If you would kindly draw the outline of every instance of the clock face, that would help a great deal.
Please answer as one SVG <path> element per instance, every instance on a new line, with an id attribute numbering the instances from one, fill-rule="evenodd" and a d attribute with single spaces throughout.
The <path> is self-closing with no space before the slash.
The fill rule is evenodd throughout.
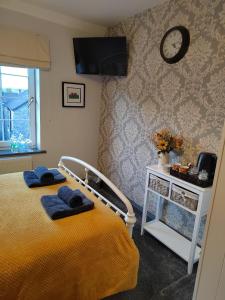
<path id="1" fill-rule="evenodd" d="M 164 42 L 163 49 L 163 50 L 165 57 L 170 58 L 174 57 L 180 50 L 182 45 L 182 35 L 180 31 L 178 30 L 174 30 L 167 36 Z"/>
<path id="2" fill-rule="evenodd" d="M 171 28 L 166 32 L 161 41 L 160 48 L 160 53 L 165 62 L 172 64 L 176 63 L 182 59 L 185 55 L 189 47 L 190 41 L 190 35 L 188 30 L 183 26 L 176 26 L 172 28 Z"/>

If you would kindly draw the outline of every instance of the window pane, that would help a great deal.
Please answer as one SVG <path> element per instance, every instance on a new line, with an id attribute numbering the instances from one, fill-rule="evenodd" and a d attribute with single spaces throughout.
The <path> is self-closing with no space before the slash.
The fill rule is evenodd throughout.
<path id="1" fill-rule="evenodd" d="M 3 112 L 3 118 L 0 119 L 0 127 L 1 125 L 0 132 L 0 136 L 2 141 L 6 141 L 10 139 L 11 135 L 11 129 L 10 125 L 11 127 L 10 121 L 11 123 L 10 116 L 9 112 L 5 111 L 7 112 Z"/>
<path id="2" fill-rule="evenodd" d="M 28 77 L 23 77 L 19 76 L 9 75 L 2 74 L 2 87 L 3 91 L 8 91 L 12 90 L 16 92 L 16 91 L 18 92 L 21 90 L 27 90 L 28 88 Z"/>
<path id="3" fill-rule="evenodd" d="M 25 139 L 30 139 L 31 129 L 30 111 L 28 105 L 31 90 L 32 91 L 36 90 L 34 88 L 29 86 L 28 69 L 24 68 L 19 68 L 0 66 L 0 128 L 0 141 L 7 141 L 14 135 L 17 137 L 22 134 Z M 33 121 L 35 123 L 35 115 Z M 29 74 L 33 74 L 30 71 Z M 30 87 L 31 88 L 30 92 L 29 91 Z"/>
<path id="4" fill-rule="evenodd" d="M 11 129 L 12 134 L 16 136 L 17 137 L 21 134 L 23 135 L 24 139 L 30 139 L 30 133 L 29 128 L 30 124 L 29 123 L 29 119 L 23 119 L 21 120 L 13 120 L 12 123 L 12 131 Z"/>
<path id="5" fill-rule="evenodd" d="M 6 74 L 13 75 L 28 76 L 28 69 L 25 68 L 21 68 L 9 67 L 2 66 L 1 69 L 1 73 Z"/>

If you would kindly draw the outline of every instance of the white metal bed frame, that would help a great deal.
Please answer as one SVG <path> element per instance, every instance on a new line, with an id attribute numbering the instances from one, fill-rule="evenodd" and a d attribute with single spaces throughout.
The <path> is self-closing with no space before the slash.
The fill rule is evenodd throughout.
<path id="1" fill-rule="evenodd" d="M 104 175 L 95 168 L 89 164 L 77 158 L 66 156 L 62 156 L 58 164 L 59 168 L 63 169 L 64 170 L 74 179 L 85 187 L 91 192 L 97 196 L 99 200 L 101 200 L 105 205 L 113 210 L 116 214 L 116 215 L 121 216 L 124 218 L 127 228 L 131 237 L 132 237 L 132 235 L 133 227 L 136 221 L 136 218 L 134 213 L 133 208 L 130 202 L 120 190 Z M 89 171 L 93 172 L 98 178 L 105 182 L 105 183 L 119 198 L 125 205 L 127 210 L 127 212 L 123 211 L 114 204 L 107 199 L 92 187 L 87 183 L 89 183 L 89 179 L 88 177 Z M 85 180 L 83 180 L 64 165 L 64 161 L 69 161 L 74 162 L 84 167 L 85 173 Z"/>

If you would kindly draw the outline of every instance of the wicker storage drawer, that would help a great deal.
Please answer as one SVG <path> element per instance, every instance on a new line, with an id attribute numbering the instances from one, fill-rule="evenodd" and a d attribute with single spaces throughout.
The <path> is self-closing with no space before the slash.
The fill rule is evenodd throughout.
<path id="1" fill-rule="evenodd" d="M 149 179 L 149 187 L 153 190 L 157 192 L 163 196 L 167 197 L 169 194 L 169 188 L 170 184 L 169 181 L 163 179 L 152 174 L 150 174 Z"/>
<path id="2" fill-rule="evenodd" d="M 172 186 L 171 196 L 171 200 L 172 200 L 194 211 L 196 211 L 197 210 L 199 195 L 196 194 L 178 186 L 174 184 Z"/>

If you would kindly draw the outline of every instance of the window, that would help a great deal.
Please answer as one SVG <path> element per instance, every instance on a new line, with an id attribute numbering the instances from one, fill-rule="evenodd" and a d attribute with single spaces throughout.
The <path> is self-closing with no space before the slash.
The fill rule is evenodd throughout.
<path id="1" fill-rule="evenodd" d="M 24 140 L 29 138 L 32 142 L 32 146 L 36 146 L 36 79 L 38 70 L 34 69 L 20 68 L 16 67 L 0 66 L 0 148 L 9 147 L 9 142 L 12 137 L 17 137 L 22 136 Z"/>

